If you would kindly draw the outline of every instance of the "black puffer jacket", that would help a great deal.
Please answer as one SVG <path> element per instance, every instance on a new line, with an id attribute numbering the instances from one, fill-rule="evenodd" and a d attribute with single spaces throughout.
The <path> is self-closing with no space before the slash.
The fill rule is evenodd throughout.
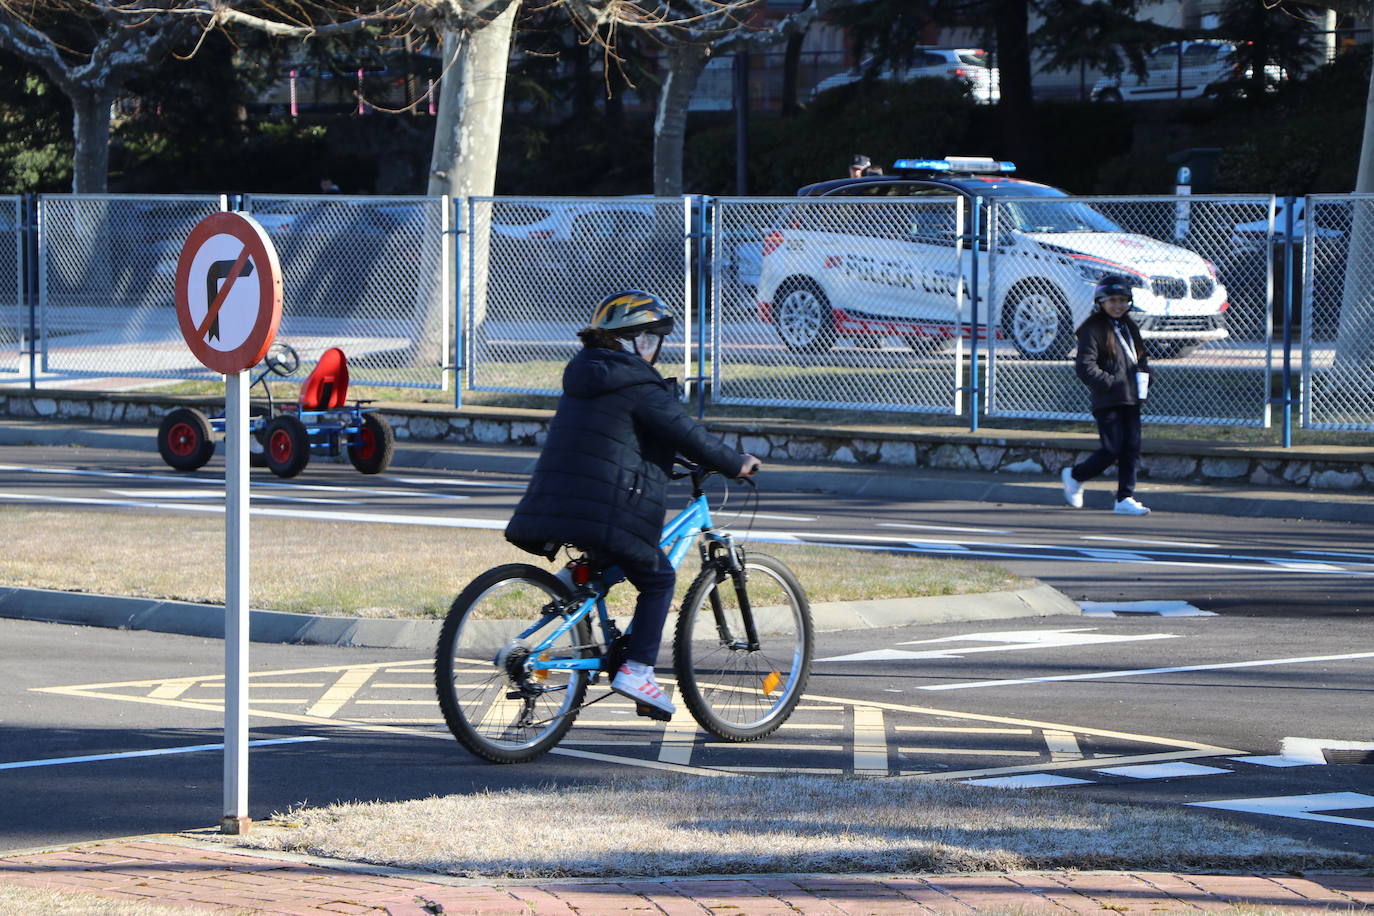
<path id="1" fill-rule="evenodd" d="M 1139 363 L 1131 364 L 1119 342 L 1115 338 L 1111 318 L 1098 308 L 1087 318 L 1077 330 L 1077 356 L 1075 362 L 1076 374 L 1090 390 L 1092 412 L 1119 406 L 1139 403 L 1134 370 L 1150 371 L 1143 340 L 1136 324 L 1127 316 L 1120 320 L 1128 331 Z"/>
<path id="2" fill-rule="evenodd" d="M 656 564 L 659 538 L 665 518 L 665 494 L 674 456 L 679 455 L 733 477 L 743 466 L 744 458 L 687 415 L 676 395 L 676 386 L 635 354 L 591 347 L 578 353 L 564 369 L 563 392 L 531 481 L 505 531 L 507 539 L 523 549 L 552 558 L 564 543 L 587 550 L 607 552 L 650 566 Z"/>

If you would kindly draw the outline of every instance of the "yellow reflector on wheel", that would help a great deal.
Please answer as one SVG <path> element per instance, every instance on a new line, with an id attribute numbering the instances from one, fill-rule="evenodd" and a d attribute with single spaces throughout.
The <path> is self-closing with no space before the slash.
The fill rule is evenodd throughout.
<path id="1" fill-rule="evenodd" d="M 776 671 L 773 671 L 764 677 L 762 684 L 762 689 L 765 695 L 770 695 L 778 687 L 782 680 L 780 673 Z"/>
<path id="2" fill-rule="evenodd" d="M 548 679 L 549 673 L 548 669 L 538 669 L 533 672 L 534 679 L 542 681 Z M 550 654 L 546 652 L 539 657 L 539 661 L 546 661 L 550 659 Z"/>

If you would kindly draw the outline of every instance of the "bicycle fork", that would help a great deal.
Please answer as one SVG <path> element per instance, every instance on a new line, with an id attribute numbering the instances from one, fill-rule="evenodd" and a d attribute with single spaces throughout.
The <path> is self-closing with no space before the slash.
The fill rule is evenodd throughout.
<path id="1" fill-rule="evenodd" d="M 702 546 L 703 562 L 712 564 L 717 568 L 718 584 L 728 576 L 732 582 L 745 631 L 743 643 L 739 642 L 730 630 L 718 589 L 711 589 L 710 600 L 718 634 L 722 645 L 732 649 L 743 649 L 755 653 L 761 648 L 746 586 L 747 573 L 743 565 L 739 550 L 730 535 L 724 535 Z"/>

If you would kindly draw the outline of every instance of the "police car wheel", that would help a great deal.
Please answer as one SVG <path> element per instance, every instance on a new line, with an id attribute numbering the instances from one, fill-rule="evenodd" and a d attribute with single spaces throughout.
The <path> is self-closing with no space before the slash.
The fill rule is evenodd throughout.
<path id="1" fill-rule="evenodd" d="M 826 353 L 832 348 L 835 338 L 833 311 L 824 293 L 812 283 L 805 281 L 789 281 L 780 288 L 775 301 L 773 320 L 779 336 L 788 349 L 798 352 L 811 353 Z"/>
<path id="2" fill-rule="evenodd" d="M 1072 348 L 1074 341 L 1067 313 L 1061 298 L 1056 293 L 1041 287 L 1032 287 L 1013 293 L 1004 307 L 1002 320 L 1003 330 L 1021 355 L 1030 359 L 1061 359 L 1066 357 Z"/>

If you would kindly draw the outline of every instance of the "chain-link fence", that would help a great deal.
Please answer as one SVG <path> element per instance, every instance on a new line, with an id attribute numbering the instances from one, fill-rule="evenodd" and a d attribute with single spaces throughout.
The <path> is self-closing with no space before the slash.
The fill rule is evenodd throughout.
<path id="1" fill-rule="evenodd" d="M 666 375 L 693 376 L 686 330 L 693 322 L 690 242 L 693 209 L 686 198 L 506 198 L 470 199 L 463 307 L 467 315 L 464 356 L 469 388 L 476 390 L 542 394 L 560 394 L 562 368 L 580 346 L 574 332 L 586 325 L 594 305 L 610 293 L 629 288 L 654 292 L 673 310 L 683 330 L 668 340 L 659 361 Z"/>
<path id="2" fill-rule="evenodd" d="M 182 243 L 198 221 L 226 207 L 226 200 L 218 196 L 183 197 L 126 195 L 46 195 L 39 200 L 39 251 L 40 341 L 43 371 L 79 376 L 118 376 L 187 378 L 212 377 L 185 345 L 175 314 L 174 289 L 177 261 Z"/>
<path id="3" fill-rule="evenodd" d="M 737 199 L 716 201 L 712 242 L 717 267 L 712 299 L 713 400 L 718 403 L 958 413 L 969 301 L 967 282 L 971 269 L 971 252 L 965 247 L 961 198 L 948 196 L 934 199 L 836 198 L 795 200 Z"/>
<path id="4" fill-rule="evenodd" d="M 16 196 L 0 196 L 0 373 L 14 373 L 20 371 L 26 342 L 28 318 L 24 292 L 24 198 Z"/>
<path id="5" fill-rule="evenodd" d="M 1295 220 L 1294 235 L 1302 241 L 1303 306 L 1301 310 L 1302 365 L 1302 420 L 1305 427 L 1317 429 L 1374 430 L 1374 195 L 1308 196 L 1301 220 Z"/>
<path id="6" fill-rule="evenodd" d="M 409 197 L 279 196 L 253 195 L 245 198 L 244 206 L 274 241 L 283 273 L 283 314 L 277 337 L 299 351 L 306 369 L 328 348 L 338 346 L 348 355 L 351 381 L 370 385 L 413 388 L 446 388 L 452 359 L 451 312 L 454 257 L 448 200 L 442 197 Z"/>
<path id="7" fill-rule="evenodd" d="M 1077 326 L 1092 312 L 1092 289 L 1104 274 L 1121 274 L 1134 286 L 1132 316 L 1140 326 L 1154 374 L 1143 413 L 1145 422 L 1268 426 L 1272 360 L 1270 299 L 1273 198 L 1077 198 L 1037 197 L 992 199 L 989 214 L 987 302 L 995 338 L 988 363 L 988 412 L 991 416 L 1072 419 L 1089 419 L 1087 393 L 1073 371 Z"/>

